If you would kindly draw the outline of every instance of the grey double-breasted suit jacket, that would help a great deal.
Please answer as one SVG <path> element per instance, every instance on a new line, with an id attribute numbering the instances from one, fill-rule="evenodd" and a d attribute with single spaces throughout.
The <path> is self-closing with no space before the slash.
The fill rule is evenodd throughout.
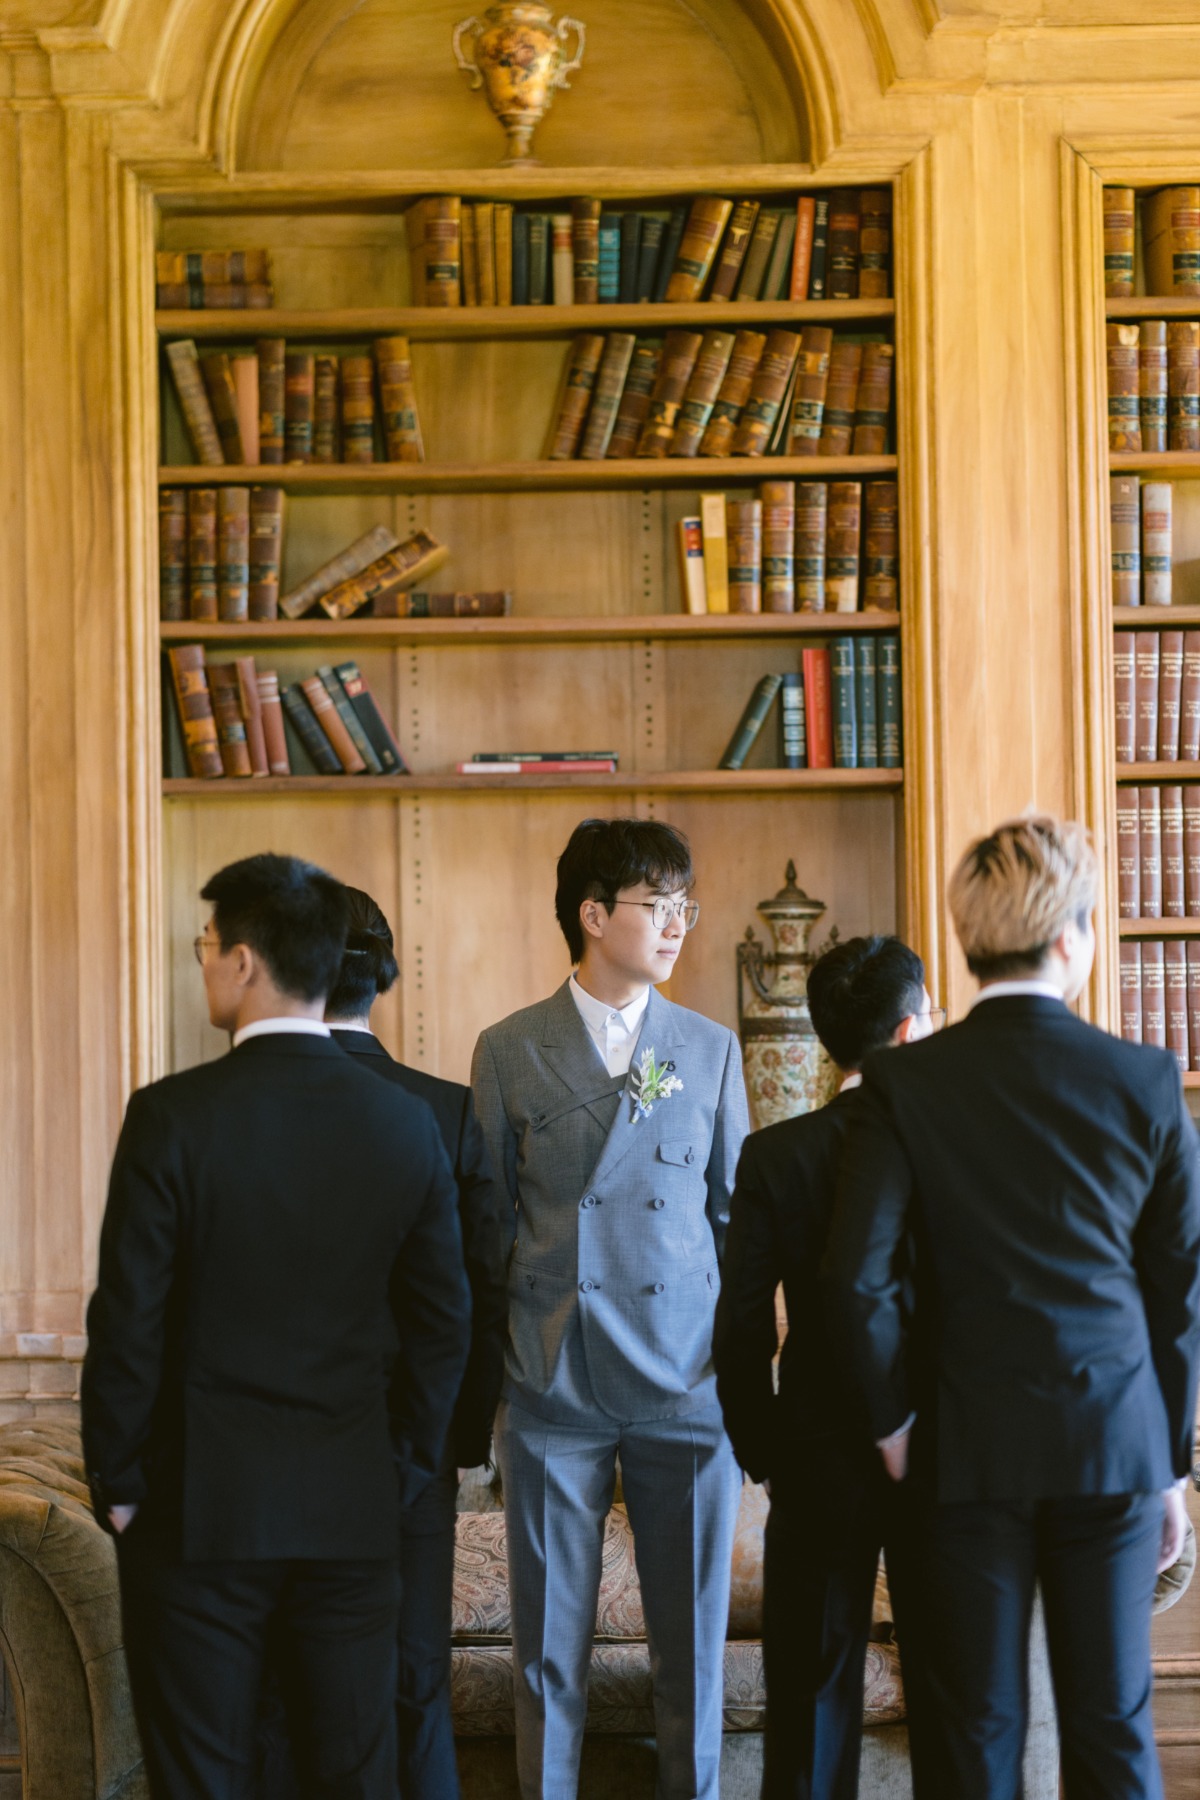
<path id="1" fill-rule="evenodd" d="M 567 1424 L 601 1413 L 631 1423 L 680 1416 L 713 1399 L 712 1325 L 719 1284 L 719 1264 L 738 1155 L 749 1124 L 738 1041 L 730 1029 L 667 1001 L 652 988 L 633 1059 L 652 1047 L 657 1061 L 672 1060 L 683 1089 L 656 1103 L 648 1116 L 636 1115 L 623 1077 L 609 1077 L 565 983 L 550 998 L 510 1016 L 481 1034 L 471 1074 L 478 1114 L 503 1192 L 511 1203 L 510 1319 L 504 1395 L 552 1422 Z"/>

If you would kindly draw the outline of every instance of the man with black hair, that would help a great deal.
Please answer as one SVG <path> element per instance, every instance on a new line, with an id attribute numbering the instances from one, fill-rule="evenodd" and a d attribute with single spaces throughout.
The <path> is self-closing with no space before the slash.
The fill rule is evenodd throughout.
<path id="1" fill-rule="evenodd" d="M 556 910 L 576 970 L 554 995 L 484 1031 L 476 1050 L 472 1085 L 515 1240 L 509 1272 L 509 1346 L 496 1437 L 506 1508 L 519 1780 L 524 1800 L 570 1800 L 577 1788 L 605 1521 L 614 1496 L 617 1460 L 635 1546 L 653 1668 L 659 1793 L 666 1800 L 717 1800 L 721 1748 L 724 1650 L 733 1534 L 742 1479 L 720 1421 L 711 1360 L 712 1319 L 733 1174 L 747 1122 L 739 1046 L 734 1033 L 659 996 L 698 913 L 687 840 L 658 821 L 585 820 L 559 858 Z"/>
<path id="2" fill-rule="evenodd" d="M 97 1520 L 116 1535 L 127 1660 L 154 1800 L 216 1800 L 253 1791 L 258 1700 L 268 1632 L 281 1634 L 302 1686 L 304 1738 L 297 1751 L 312 1793 L 326 1800 L 391 1800 L 395 1792 L 396 1544 L 399 1512 L 437 1469 L 466 1356 L 470 1310 L 453 1176 L 429 1108 L 372 1077 L 333 1043 L 321 1016 L 347 938 L 347 894 L 330 875 L 295 858 L 261 854 L 225 868 L 202 889 L 213 915 L 196 944 L 213 1025 L 234 1035 L 230 1055 L 152 1084 L 131 1097 L 114 1160 L 83 1377 L 83 1436 Z M 398 1364 L 389 1392 L 383 1354 L 390 1332 L 399 1343 Z"/>
<path id="3" fill-rule="evenodd" d="M 769 1482 L 771 1505 L 765 1540 L 763 1649 L 767 1691 L 763 1800 L 853 1800 L 858 1788 L 865 1664 L 879 1551 L 886 1544 L 894 1610 L 899 1616 L 907 1688 L 916 1686 L 911 1634 L 906 1638 L 902 1500 L 888 1481 L 863 1402 L 844 1374 L 826 1331 L 821 1275 L 843 1142 L 857 1104 L 861 1064 L 868 1052 L 927 1036 L 933 1024 L 922 959 L 894 936 L 850 939 L 825 953 L 809 972 L 808 999 L 815 1032 L 844 1078 L 830 1105 L 755 1132 L 746 1140 L 738 1167 L 714 1337 L 718 1390 L 734 1452 L 752 1480 Z M 783 1283 L 788 1323 L 775 1391 L 772 1366 L 778 1346 L 775 1295 Z"/>

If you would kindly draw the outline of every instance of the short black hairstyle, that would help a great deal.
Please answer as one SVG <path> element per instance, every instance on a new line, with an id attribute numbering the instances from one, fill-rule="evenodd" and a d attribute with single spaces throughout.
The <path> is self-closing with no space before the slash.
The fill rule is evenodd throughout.
<path id="1" fill-rule="evenodd" d="M 853 938 L 826 951 L 815 963 L 808 976 L 807 991 L 810 1014 L 818 1038 L 834 1062 L 844 1070 L 857 1070 L 868 1053 L 889 1043 L 902 1020 L 921 1009 L 925 979 L 924 962 L 911 948 L 894 936 L 873 935 Z"/>
<path id="2" fill-rule="evenodd" d="M 374 899 L 363 890 L 347 886 L 345 890 L 349 904 L 346 946 L 336 980 L 326 1000 L 326 1016 L 332 1020 L 361 1018 L 367 1014 L 376 998 L 390 990 L 399 975 L 392 931 L 384 914 Z"/>
<path id="3" fill-rule="evenodd" d="M 555 912 L 575 965 L 583 956 L 584 938 L 579 912 L 586 898 L 602 902 L 611 916 L 620 891 L 644 883 L 666 895 L 691 888 L 694 878 L 690 846 L 682 833 L 659 821 L 622 818 L 610 820 L 592 818 L 577 825 L 558 861 Z"/>
<path id="4" fill-rule="evenodd" d="M 261 853 L 230 864 L 211 877 L 201 891 L 201 898 L 212 904 L 214 924 L 223 952 L 242 942 L 259 954 L 280 992 L 307 1002 L 323 1001 L 335 982 L 347 936 L 348 904 L 344 885 L 317 866 L 295 856 Z"/>

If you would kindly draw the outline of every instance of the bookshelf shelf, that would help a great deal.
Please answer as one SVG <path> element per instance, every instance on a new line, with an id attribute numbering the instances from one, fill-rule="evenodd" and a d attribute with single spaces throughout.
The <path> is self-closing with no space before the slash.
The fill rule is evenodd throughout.
<path id="1" fill-rule="evenodd" d="M 1109 454 L 1109 468 L 1112 473 L 1139 473 L 1144 474 L 1158 472 L 1166 475 L 1200 478 L 1200 454 L 1194 451 L 1144 452 Z"/>
<path id="2" fill-rule="evenodd" d="M 350 642 L 370 646 L 430 644 L 560 644 L 564 642 L 618 642 L 634 640 L 699 641 L 776 640 L 802 636 L 898 630 L 898 612 L 866 611 L 854 613 L 687 615 L 634 615 L 622 617 L 530 617 L 438 619 L 351 619 L 339 621 L 321 617 L 300 620 L 254 621 L 242 623 L 191 621 L 162 622 L 159 633 L 164 644 L 184 642 L 209 644 Z"/>
<path id="3" fill-rule="evenodd" d="M 1144 629 L 1200 626 L 1200 605 L 1140 606 L 1114 606 L 1112 610 L 1112 621 L 1115 628 L 1132 628 Z"/>
<path id="4" fill-rule="evenodd" d="M 669 487 L 711 487 L 727 482 L 787 478 L 864 477 L 896 473 L 896 456 L 834 457 L 649 458 L 592 462 L 576 460 L 502 464 L 377 463 L 371 464 L 197 465 L 163 466 L 158 473 L 161 487 L 266 484 L 292 494 L 435 493 L 473 493 L 648 490 Z"/>
<path id="5" fill-rule="evenodd" d="M 892 299 L 814 301 L 714 301 L 683 305 L 661 303 L 494 307 L 413 307 L 313 310 L 275 309 L 158 311 L 155 328 L 163 338 L 248 341 L 261 336 L 283 336 L 303 342 L 401 334 L 413 341 L 454 341 L 547 338 L 568 338 L 581 331 L 626 330 L 661 332 L 673 327 L 812 323 L 857 325 L 894 319 L 895 307 Z"/>
<path id="6" fill-rule="evenodd" d="M 1200 781 L 1200 764 L 1192 763 L 1155 761 L 1121 764 L 1117 766 L 1116 781 L 1118 785 L 1134 785 L 1142 783 L 1160 781 L 1186 783 Z"/>
<path id="7" fill-rule="evenodd" d="M 1118 936 L 1123 939 L 1200 937 L 1200 918 L 1125 918 L 1118 921 Z"/>
<path id="8" fill-rule="evenodd" d="M 297 776 L 207 780 L 180 778 L 163 780 L 163 795 L 169 799 L 255 799 L 286 796 L 372 796 L 392 799 L 429 793 L 446 795 L 526 792 L 535 793 L 604 790 L 611 793 L 781 793 L 832 790 L 900 790 L 903 785 L 903 770 L 866 769 L 768 770 L 663 771 L 658 773 L 500 776 L 447 775 L 379 776 Z"/>
<path id="9" fill-rule="evenodd" d="M 1105 307 L 1106 317 L 1111 320 L 1133 320 L 1167 318 L 1200 318 L 1200 296 L 1137 296 L 1129 298 L 1107 300 Z"/>

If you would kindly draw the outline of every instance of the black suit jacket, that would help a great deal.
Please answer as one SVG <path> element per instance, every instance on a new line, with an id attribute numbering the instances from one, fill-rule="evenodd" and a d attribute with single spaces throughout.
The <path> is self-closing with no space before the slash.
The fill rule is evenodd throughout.
<path id="1" fill-rule="evenodd" d="M 846 1140 L 828 1256 L 835 1320 L 849 1325 L 843 1340 L 865 1390 L 876 1438 L 889 1434 L 917 1407 L 912 1460 L 945 1502 L 1027 1500 L 1162 1489 L 1190 1468 L 1200 1347 L 1200 1183 L 1196 1134 L 1185 1107 L 1176 1063 L 1168 1052 L 1129 1045 L 1080 1021 L 1060 1002 L 1033 995 L 985 999 L 960 1025 L 895 1054 L 868 1057 L 860 1106 Z M 910 1383 L 895 1270 L 896 1247 L 911 1217 L 922 1283 L 917 1305 L 931 1376 L 918 1392 Z"/>
<path id="2" fill-rule="evenodd" d="M 500 1195 L 492 1175 L 487 1151 L 469 1087 L 429 1075 L 394 1060 L 373 1033 L 335 1028 L 334 1041 L 375 1073 L 390 1080 L 430 1106 L 454 1171 L 459 1197 L 459 1214 L 472 1306 L 470 1352 L 449 1438 L 447 1460 L 462 1467 L 475 1467 L 488 1459 L 494 1418 L 502 1385 L 507 1324 L 507 1276 L 500 1220 Z"/>
<path id="3" fill-rule="evenodd" d="M 742 1148 L 732 1202 L 714 1331 L 713 1355 L 726 1427 L 741 1465 L 754 1481 L 777 1477 L 782 1469 L 801 1468 L 813 1451 L 813 1440 L 835 1436 L 860 1443 L 865 1458 L 877 1461 L 864 1402 L 833 1352 L 824 1311 L 821 1270 L 835 1199 L 838 1166 L 845 1138 L 858 1102 L 858 1089 L 849 1089 L 820 1110 L 751 1133 Z M 773 1387 L 772 1360 L 778 1345 L 774 1293 L 782 1281 L 789 1325 L 780 1358 L 778 1393 Z"/>
<path id="4" fill-rule="evenodd" d="M 453 1176 L 430 1109 L 373 1077 L 327 1037 L 271 1033 L 253 1038 L 220 1060 L 162 1080 L 132 1096 L 118 1144 L 101 1238 L 99 1283 L 88 1310 L 89 1345 L 81 1384 L 85 1449 L 98 1519 L 115 1503 L 139 1502 L 141 1530 L 154 1518 L 179 1533 L 183 1560 L 394 1557 L 400 1501 L 412 1498 L 438 1466 L 465 1360 L 470 1309 Z M 389 1392 L 386 1357 L 396 1334 L 401 1365 Z"/>

